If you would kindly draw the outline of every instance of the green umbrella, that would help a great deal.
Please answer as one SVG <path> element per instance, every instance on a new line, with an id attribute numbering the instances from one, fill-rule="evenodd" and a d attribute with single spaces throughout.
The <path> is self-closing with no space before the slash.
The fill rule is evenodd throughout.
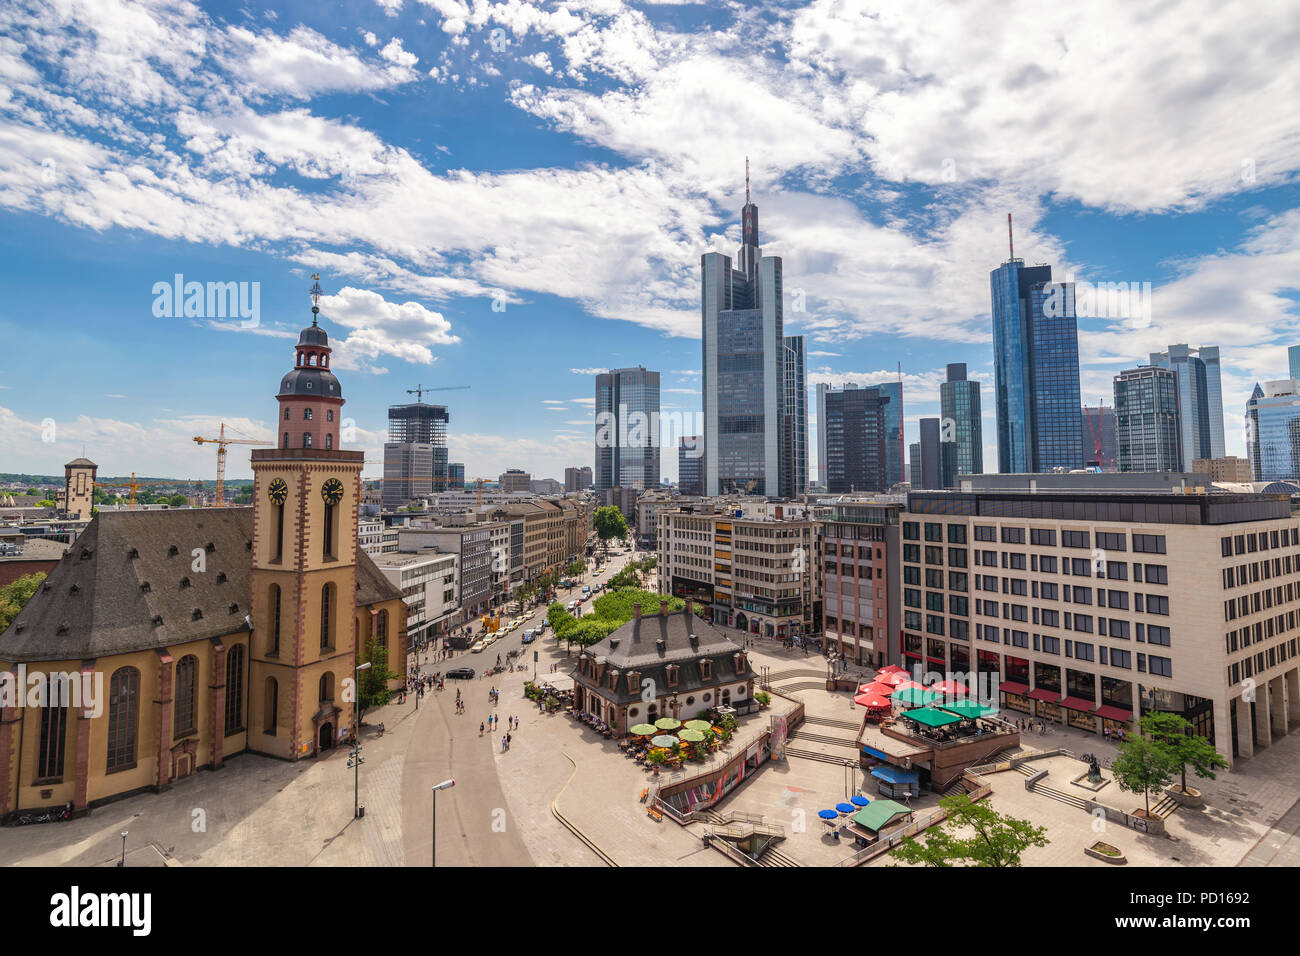
<path id="1" fill-rule="evenodd" d="M 661 735 L 653 738 L 651 742 L 654 746 L 664 748 L 669 748 L 678 743 L 677 739 L 668 735 Z"/>
<path id="2" fill-rule="evenodd" d="M 656 720 L 654 726 L 660 730 L 664 730 L 668 731 L 675 730 L 682 726 L 680 721 L 670 717 L 664 717 Z"/>
<path id="3" fill-rule="evenodd" d="M 685 727 L 693 731 L 700 731 L 702 732 L 711 729 L 711 724 L 707 721 L 695 719 L 696 720 L 690 720 L 685 723 Z"/>
<path id="4" fill-rule="evenodd" d="M 637 736 L 653 736 L 656 732 L 656 728 L 650 724 L 641 723 L 630 727 L 630 733 Z"/>
<path id="5" fill-rule="evenodd" d="M 681 740 L 692 743 L 696 742 L 700 742 L 704 740 L 704 736 L 701 731 L 692 729 L 681 730 L 678 736 Z"/>
<path id="6" fill-rule="evenodd" d="M 931 691 L 914 688 L 894 693 L 892 698 L 893 702 L 901 704 L 906 707 L 919 707 L 940 699 L 940 695 Z"/>

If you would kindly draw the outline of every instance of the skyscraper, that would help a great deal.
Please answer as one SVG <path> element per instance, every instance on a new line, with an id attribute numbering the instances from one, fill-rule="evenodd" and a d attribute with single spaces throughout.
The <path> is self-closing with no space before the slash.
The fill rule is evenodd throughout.
<path id="1" fill-rule="evenodd" d="M 1117 470 L 1122 472 L 1182 471 L 1177 376 L 1173 371 L 1159 366 L 1145 366 L 1121 372 L 1114 379 L 1117 462 Z"/>
<path id="2" fill-rule="evenodd" d="M 746 202 L 742 210 L 742 242 L 734 269 L 729 255 L 707 252 L 701 258 L 702 290 L 702 392 L 705 435 L 704 481 L 706 495 L 734 492 L 773 496 L 781 492 L 782 425 L 785 402 L 782 265 L 780 257 L 762 256 L 759 245 L 758 212 L 750 197 L 746 174 Z"/>
<path id="3" fill-rule="evenodd" d="M 886 482 L 886 489 L 904 481 L 904 442 L 903 395 L 901 381 L 881 383 L 877 387 L 884 398 L 888 399 L 888 404 L 885 410 L 886 424 L 885 428 Z"/>
<path id="4" fill-rule="evenodd" d="M 1219 458 L 1225 455 L 1222 396 L 1218 347 L 1189 348 L 1186 344 L 1172 345 L 1164 352 L 1150 354 L 1148 364 L 1170 369 L 1176 373 L 1177 379 L 1181 434 L 1181 451 L 1184 464 L 1199 459 Z"/>
<path id="5" fill-rule="evenodd" d="M 965 363 L 952 363 L 947 365 L 947 379 L 940 387 L 941 409 L 941 442 L 953 445 L 951 455 L 951 473 L 943 475 L 944 487 L 954 487 L 956 475 L 983 474 L 980 382 L 967 380 L 967 367 Z"/>
<path id="6" fill-rule="evenodd" d="M 1053 283 L 1051 266 L 1026 267 L 1023 260 L 1012 257 L 991 273 L 992 315 L 995 367 L 995 393 L 1000 473 L 1044 472 L 1056 468 L 1075 469 L 1082 465 L 1078 347 L 1074 283 Z"/>
<path id="7" fill-rule="evenodd" d="M 1291 480 L 1300 479 L 1300 381 L 1292 379 L 1265 382 L 1262 389 L 1257 385 L 1247 406 L 1247 439 L 1254 481 Z"/>
<path id="8" fill-rule="evenodd" d="M 679 439 L 678 454 L 678 490 L 681 495 L 703 496 L 703 436 L 684 436 Z"/>
<path id="9" fill-rule="evenodd" d="M 1085 467 L 1095 463 L 1102 471 L 1111 472 L 1116 471 L 1116 424 L 1114 408 L 1101 405 L 1097 407 L 1082 406 L 1081 411 L 1081 427 Z"/>
<path id="10" fill-rule="evenodd" d="M 860 388 L 850 383 L 839 389 L 832 389 L 823 384 L 818 384 L 819 428 L 823 445 L 824 473 L 821 480 L 829 494 L 887 491 L 886 444 L 886 418 L 889 411 L 889 400 L 878 387 Z"/>
<path id="11" fill-rule="evenodd" d="M 939 418 L 922 418 L 919 422 L 920 439 L 915 447 L 919 450 L 920 479 L 919 484 L 914 471 L 912 482 L 914 488 L 933 490 L 949 487 L 952 483 L 950 474 L 944 474 L 951 471 L 953 460 L 953 443 L 945 443 L 941 441 L 941 423 Z"/>
<path id="12" fill-rule="evenodd" d="M 784 336 L 783 343 L 783 412 L 782 421 L 783 443 L 783 463 L 780 496 L 785 497 L 798 497 L 806 492 L 808 475 L 807 441 L 808 437 L 805 344 L 805 336 Z"/>
<path id="13" fill-rule="evenodd" d="M 445 490 L 448 483 L 448 453 L 446 445 L 446 427 L 450 418 L 445 406 L 417 402 L 389 407 L 388 441 L 384 445 L 383 507 L 391 510 L 406 505 L 408 501 Z"/>
<path id="14" fill-rule="evenodd" d="M 1292 346 L 1288 348 L 1289 371 L 1290 378 L 1300 380 L 1300 346 Z"/>
<path id="15" fill-rule="evenodd" d="M 595 463 L 594 480 L 596 490 L 603 491 L 617 486 L 641 491 L 655 489 L 660 483 L 660 373 L 639 366 L 634 368 L 616 369 L 596 375 L 595 434 Z"/>

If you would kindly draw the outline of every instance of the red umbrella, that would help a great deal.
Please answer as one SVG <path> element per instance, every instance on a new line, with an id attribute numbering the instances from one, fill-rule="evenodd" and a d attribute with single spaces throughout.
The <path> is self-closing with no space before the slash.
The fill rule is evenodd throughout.
<path id="1" fill-rule="evenodd" d="M 896 689 L 890 685 L 877 682 L 860 685 L 857 691 L 858 694 L 869 694 L 889 698 Z"/>
<path id="2" fill-rule="evenodd" d="M 894 673 L 908 673 L 905 669 L 897 665 L 891 664 L 880 668 L 877 674 Z"/>
<path id="3" fill-rule="evenodd" d="M 936 693 L 942 694 L 946 697 L 969 696 L 969 690 L 965 685 L 950 679 L 932 685 L 928 689 Z"/>
<path id="4" fill-rule="evenodd" d="M 905 671 L 897 670 L 899 671 L 883 672 L 885 671 L 878 672 L 874 680 L 878 683 L 892 687 L 896 687 L 909 679 Z"/>
<path id="5" fill-rule="evenodd" d="M 880 709 L 889 708 L 892 706 L 888 697 L 872 693 L 863 693 L 854 697 L 854 703 L 859 704 L 869 709 Z"/>
<path id="6" fill-rule="evenodd" d="M 927 689 L 921 684 L 912 680 L 907 680 L 902 683 L 897 685 L 892 688 L 894 692 L 899 692 L 911 689 L 918 689 L 922 690 Z"/>

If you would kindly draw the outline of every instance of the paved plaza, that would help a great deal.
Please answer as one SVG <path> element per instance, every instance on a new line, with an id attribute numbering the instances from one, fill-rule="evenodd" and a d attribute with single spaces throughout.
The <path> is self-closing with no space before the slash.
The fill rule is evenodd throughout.
<path id="1" fill-rule="evenodd" d="M 196 774 L 161 794 L 143 793 L 99 807 L 80 820 L 0 829 L 0 859 L 10 865 L 113 866 L 121 856 L 126 829 L 126 866 L 307 865 L 428 866 L 433 852 L 431 786 L 451 776 L 457 785 L 438 795 L 436 848 L 439 866 L 602 866 L 601 854 L 619 865 L 733 866 L 725 855 L 702 844 L 706 821 L 685 826 L 651 819 L 639 798 L 652 779 L 611 741 L 564 714 L 546 714 L 522 695 L 536 649 L 538 675 L 572 667 L 572 658 L 548 636 L 523 650 L 528 670 L 447 683 L 444 691 L 367 713 L 359 785 L 365 817 L 353 819 L 353 779 L 344 748 L 315 761 L 289 763 L 253 755 L 237 755 L 218 772 Z M 1119 847 L 1133 865 L 1294 865 L 1300 861 L 1300 735 L 1293 733 L 1213 781 L 1188 780 L 1207 795 L 1203 810 L 1180 809 L 1167 819 L 1168 837 L 1148 836 L 1111 823 L 1099 834 L 1089 813 L 1024 788 L 1026 777 L 1015 770 L 991 775 L 993 807 L 1046 827 L 1052 843 L 1024 854 L 1025 865 L 1108 866 L 1083 854 L 1083 847 L 1100 838 Z M 853 741 L 861 716 L 848 691 L 825 691 L 826 664 L 820 655 L 757 640 L 750 652 L 755 668 L 766 668 L 776 687 L 803 700 L 808 718 L 789 743 L 785 760 L 766 763 L 717 808 L 755 814 L 787 831 L 780 855 L 802 865 L 833 865 L 853 852 L 849 841 L 831 841 L 816 814 L 858 790 L 877 798 L 858 766 Z M 1116 754 L 1114 744 L 1076 730 L 1058 728 L 1049 735 L 1025 734 L 1021 748 L 1097 753 L 1105 764 Z M 460 651 L 450 663 L 423 664 L 425 672 L 466 664 L 481 672 L 519 644 L 523 627 L 478 655 Z M 762 733 L 771 714 L 791 710 L 794 702 L 774 695 L 772 710 L 742 717 L 737 739 L 715 763 Z M 1034 763 L 1049 772 L 1046 784 L 1064 791 L 1083 765 L 1062 755 Z M 1141 807 L 1142 796 L 1120 792 L 1113 782 L 1097 796 L 1120 810 Z M 508 716 L 520 718 L 509 752 L 502 752 L 500 738 Z M 501 732 L 478 735 L 489 712 L 501 716 Z M 920 813 L 938 804 L 938 795 L 925 792 L 911 804 Z M 467 713 L 455 714 L 456 689 L 466 697 Z M 488 698 L 493 685 L 501 692 L 497 707 Z M 545 608 L 537 608 L 527 627 L 541 620 Z M 586 836 L 579 840 L 559 817 Z"/>

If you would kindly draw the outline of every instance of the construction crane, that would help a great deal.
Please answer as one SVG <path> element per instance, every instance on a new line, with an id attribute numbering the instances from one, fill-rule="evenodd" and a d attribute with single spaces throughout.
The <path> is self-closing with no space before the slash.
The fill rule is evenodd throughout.
<path id="1" fill-rule="evenodd" d="M 226 456 L 227 452 L 226 446 L 230 444 L 268 445 L 272 442 L 258 440 L 229 438 L 225 437 L 225 426 L 223 421 L 220 425 L 219 438 L 207 438 L 199 436 L 194 436 L 193 441 L 199 444 L 208 443 L 218 443 L 217 460 L 217 477 L 214 507 L 224 507 L 224 487 Z"/>
<path id="2" fill-rule="evenodd" d="M 177 487 L 180 483 L 174 481 L 153 479 L 147 480 L 137 480 L 133 471 L 130 481 L 110 483 L 93 482 L 94 487 L 107 489 L 116 488 L 130 488 L 129 503 L 129 510 L 133 511 L 136 503 L 136 492 L 138 488 L 153 484 Z"/>
<path id="3" fill-rule="evenodd" d="M 1093 459 L 1104 472 L 1108 466 L 1103 454 L 1103 428 L 1102 419 L 1104 411 L 1104 398 L 1099 403 L 1096 416 L 1086 413 L 1091 410 L 1084 406 L 1085 413 L 1084 417 L 1087 422 L 1090 438 L 1092 442 L 1094 454 Z"/>
<path id="4" fill-rule="evenodd" d="M 454 390 L 466 390 L 471 388 L 471 386 L 451 386 L 431 388 L 420 384 L 414 389 L 407 389 L 407 394 L 417 394 L 417 402 L 422 401 L 422 395 L 427 392 L 445 391 Z"/>

